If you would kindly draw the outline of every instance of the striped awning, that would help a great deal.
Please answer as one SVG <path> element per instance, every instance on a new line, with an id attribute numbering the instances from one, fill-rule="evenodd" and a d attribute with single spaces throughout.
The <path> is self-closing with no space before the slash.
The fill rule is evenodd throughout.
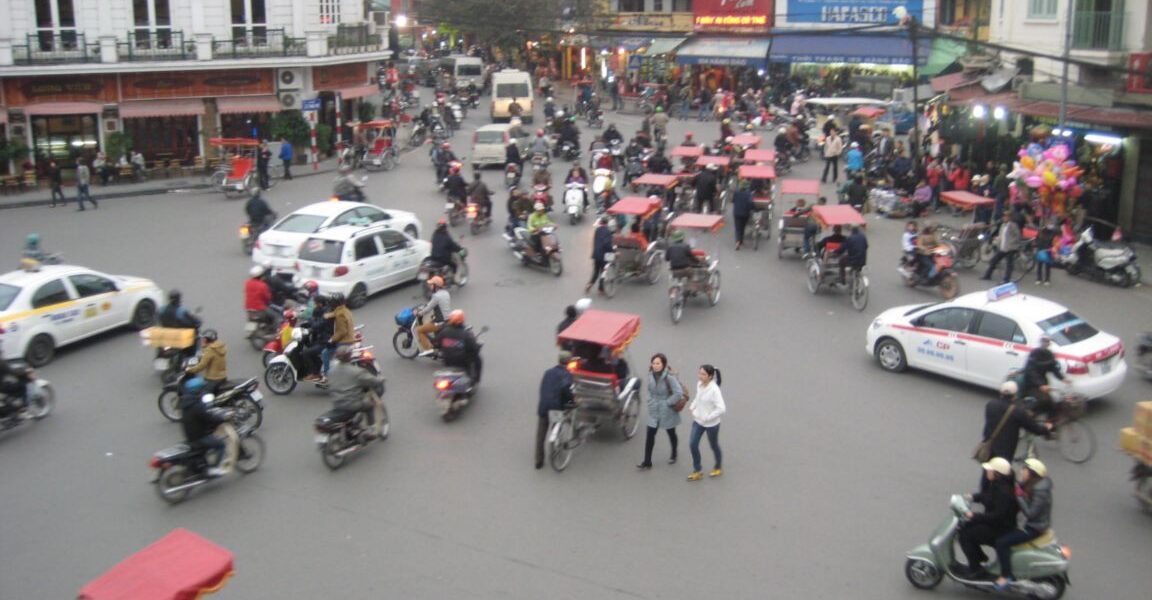
<path id="1" fill-rule="evenodd" d="M 219 114 L 269 113 L 277 113 L 281 111 L 282 107 L 277 97 L 273 95 L 263 95 L 261 96 L 241 96 L 216 98 L 217 106 Z"/>
<path id="2" fill-rule="evenodd" d="M 25 113 L 31 115 L 63 115 L 86 114 L 100 114 L 103 110 L 103 104 L 92 102 L 45 102 L 26 105 L 24 108 Z"/>
<path id="3" fill-rule="evenodd" d="M 199 99 L 166 99 L 164 100 L 154 100 L 122 102 L 119 107 L 119 113 L 122 118 L 142 118 L 172 116 L 196 116 L 204 114 L 205 110 L 203 101 Z"/>

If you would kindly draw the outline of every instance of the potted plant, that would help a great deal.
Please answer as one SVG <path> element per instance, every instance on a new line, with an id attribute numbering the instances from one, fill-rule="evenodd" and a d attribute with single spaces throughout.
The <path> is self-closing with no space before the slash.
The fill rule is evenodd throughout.
<path id="1" fill-rule="evenodd" d="M 310 126 L 299 110 L 290 110 L 280 112 L 272 117 L 270 125 L 270 134 L 274 140 L 286 139 L 296 149 L 310 146 Z M 304 163 L 306 158 L 305 153 L 294 152 L 296 163 Z"/>
<path id="2" fill-rule="evenodd" d="M 125 157 L 132 147 L 132 140 L 125 132 L 118 131 L 109 134 L 105 137 L 104 146 L 104 150 L 107 161 L 111 164 L 115 164 L 119 161 L 121 157 Z"/>

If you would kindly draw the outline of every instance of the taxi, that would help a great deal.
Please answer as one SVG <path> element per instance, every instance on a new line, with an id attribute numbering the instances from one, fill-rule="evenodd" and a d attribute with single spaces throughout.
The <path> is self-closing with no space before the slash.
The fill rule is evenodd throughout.
<path id="1" fill-rule="evenodd" d="M 912 367 L 995 389 L 1015 370 L 1023 368 L 1030 351 L 1037 346 L 1041 337 L 1046 336 L 1052 340 L 1051 348 L 1072 390 L 1091 399 L 1109 395 L 1121 386 L 1127 370 L 1122 342 L 1116 336 L 1100 331 L 1065 307 L 1045 299 L 1021 293 L 1012 283 L 979 292 L 970 293 L 947 302 L 896 307 L 881 313 L 868 328 L 866 349 L 886 371 L 900 372 Z"/>
<path id="2" fill-rule="evenodd" d="M 325 230 L 310 237 L 300 246 L 299 257 L 294 264 L 298 284 L 306 280 L 315 280 L 321 293 L 340 293 L 344 295 L 350 308 L 360 308 L 369 296 L 385 289 L 416 280 L 421 262 L 431 254 L 431 244 L 427 241 L 415 239 L 402 232 L 379 225 L 368 227 L 345 225 Z"/>
<path id="3" fill-rule="evenodd" d="M 23 357 L 31 366 L 38 367 L 51 361 L 57 348 L 103 332 L 129 325 L 138 330 L 150 327 L 154 321 L 164 294 L 151 280 L 134 277 L 104 274 L 84 267 L 68 265 L 42 265 L 0 275 L 0 341 L 6 358 Z"/>

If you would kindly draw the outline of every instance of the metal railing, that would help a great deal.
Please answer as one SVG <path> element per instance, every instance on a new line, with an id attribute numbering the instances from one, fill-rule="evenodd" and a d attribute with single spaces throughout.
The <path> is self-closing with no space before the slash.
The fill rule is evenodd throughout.
<path id="1" fill-rule="evenodd" d="M 56 32 L 40 32 L 26 35 L 26 45 L 13 45 L 13 59 L 15 64 L 20 65 L 49 64 L 83 62 L 100 62 L 99 44 L 87 44 L 83 33 L 74 31 L 58 31 Z"/>
<path id="2" fill-rule="evenodd" d="M 117 43 L 119 56 L 123 59 L 130 61 L 179 60 L 189 60 L 195 58 L 195 44 L 185 40 L 182 31 L 175 31 L 167 29 L 159 29 L 151 30 L 137 29 L 128 33 L 128 41 Z"/>
<path id="3" fill-rule="evenodd" d="M 285 56 L 306 56 L 307 48 L 306 40 L 302 38 L 287 37 L 283 28 L 256 27 L 247 29 L 239 28 L 234 28 L 232 40 L 213 40 L 213 55 L 218 58 L 251 58 Z"/>
<path id="4" fill-rule="evenodd" d="M 1076 11 L 1073 18 L 1073 31 L 1072 48 L 1080 50 L 1101 50 L 1114 51 L 1123 49 L 1124 31 L 1124 25 L 1127 15 L 1123 12 L 1095 11 Z"/>
<path id="5" fill-rule="evenodd" d="M 328 41 L 329 53 L 334 55 L 363 53 L 380 51 L 386 49 L 384 40 L 380 34 L 371 34 L 366 24 L 351 25 L 347 24 L 342 24 L 337 27 L 336 35 L 329 36 Z"/>

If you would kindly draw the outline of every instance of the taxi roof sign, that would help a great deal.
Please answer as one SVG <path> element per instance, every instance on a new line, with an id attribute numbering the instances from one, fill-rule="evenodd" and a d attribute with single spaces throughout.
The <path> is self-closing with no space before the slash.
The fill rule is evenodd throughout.
<path id="1" fill-rule="evenodd" d="M 987 291 L 987 297 L 988 301 L 993 302 L 1017 295 L 1019 292 L 1018 286 L 1013 282 L 1009 282 L 989 289 Z"/>

